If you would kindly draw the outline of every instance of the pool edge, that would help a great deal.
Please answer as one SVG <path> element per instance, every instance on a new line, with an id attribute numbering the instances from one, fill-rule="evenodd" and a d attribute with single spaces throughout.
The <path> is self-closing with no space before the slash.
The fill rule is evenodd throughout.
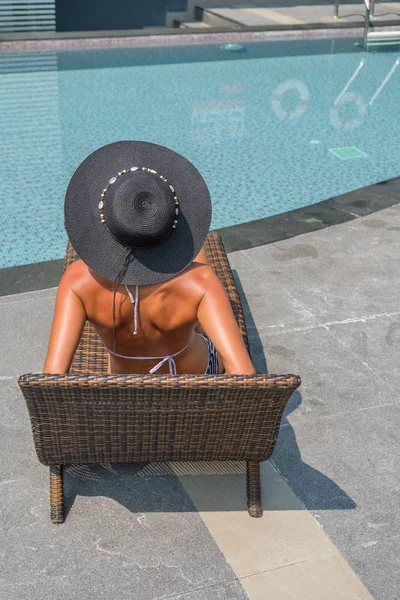
<path id="1" fill-rule="evenodd" d="M 243 250 L 287 239 L 359 218 L 400 203 L 400 177 L 397 177 L 357 189 L 308 206 L 241 224 L 222 228 L 218 230 L 222 236 L 227 252 Z"/>
<path id="2" fill-rule="evenodd" d="M 212 30 L 208 32 L 174 33 L 170 31 L 165 34 L 152 34 L 144 35 L 140 33 L 127 32 L 123 35 L 116 36 L 112 31 L 110 36 L 91 36 L 84 32 L 75 32 L 75 36 L 59 38 L 12 40 L 0 39 L 0 51 L 5 52 L 45 50 L 54 51 L 66 49 L 70 50 L 79 49 L 127 47 L 149 47 L 175 45 L 191 45 L 228 42 L 233 41 L 269 41 L 287 39 L 303 39 L 347 37 L 362 37 L 363 33 L 362 23 L 351 23 L 345 24 L 341 23 L 339 27 L 336 23 L 329 27 L 325 26 L 318 27 L 280 26 L 266 30 L 254 29 L 246 31 L 233 30 Z"/>
<path id="3" fill-rule="evenodd" d="M 359 218 L 400 203 L 400 176 L 368 186 L 301 208 L 253 221 L 218 229 L 224 242 L 227 252 L 239 251 L 287 239 Z M 59 282 L 63 270 L 64 258 L 13 267 L 0 268 L 0 297 L 55 287 Z"/>

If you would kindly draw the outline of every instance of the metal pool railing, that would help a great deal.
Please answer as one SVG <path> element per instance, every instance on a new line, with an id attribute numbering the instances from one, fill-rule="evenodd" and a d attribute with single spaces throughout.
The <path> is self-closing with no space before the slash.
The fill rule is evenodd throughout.
<path id="1" fill-rule="evenodd" d="M 384 46 L 393 45 L 400 46 L 400 30 L 396 29 L 379 29 L 372 31 L 370 31 L 372 24 L 370 19 L 373 11 L 373 0 L 364 0 L 366 10 L 363 42 L 364 50 L 368 50 L 372 46 Z M 400 61 L 397 60 L 389 76 L 389 78 L 397 67 Z"/>
<path id="2" fill-rule="evenodd" d="M 333 18 L 335 18 L 335 19 L 339 18 L 339 0 L 334 0 L 334 9 Z M 374 16 L 374 10 L 375 0 L 371 0 L 370 5 L 370 15 L 373 16 Z"/>
<path id="3" fill-rule="evenodd" d="M 368 35 L 370 24 L 371 9 L 372 5 L 372 1 L 368 0 L 364 0 L 366 9 L 365 21 L 364 30 L 364 34 L 363 43 L 364 49 L 367 49 L 368 41 Z"/>
<path id="4" fill-rule="evenodd" d="M 335 19 L 339 18 L 339 0 L 334 0 L 334 11 L 333 18 L 335 18 Z"/>

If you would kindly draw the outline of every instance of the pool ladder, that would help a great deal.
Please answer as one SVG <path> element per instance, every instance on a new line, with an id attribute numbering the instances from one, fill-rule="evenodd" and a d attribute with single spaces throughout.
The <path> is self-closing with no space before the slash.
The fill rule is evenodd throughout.
<path id="1" fill-rule="evenodd" d="M 400 45 L 400 30 L 393 30 L 371 31 L 370 30 L 371 25 L 370 18 L 374 10 L 374 0 L 364 0 L 366 9 L 363 45 L 365 50 L 367 50 L 373 46 Z"/>

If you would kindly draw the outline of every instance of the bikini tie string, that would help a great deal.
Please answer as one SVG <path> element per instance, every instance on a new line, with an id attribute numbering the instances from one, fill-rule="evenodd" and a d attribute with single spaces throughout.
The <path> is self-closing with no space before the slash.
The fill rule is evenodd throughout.
<path id="1" fill-rule="evenodd" d="M 172 375 L 177 375 L 177 369 L 176 364 L 172 356 L 168 355 L 167 355 L 156 365 L 151 369 L 150 369 L 149 373 L 153 374 L 161 368 L 164 363 L 168 362 L 169 370 L 169 374 Z"/>

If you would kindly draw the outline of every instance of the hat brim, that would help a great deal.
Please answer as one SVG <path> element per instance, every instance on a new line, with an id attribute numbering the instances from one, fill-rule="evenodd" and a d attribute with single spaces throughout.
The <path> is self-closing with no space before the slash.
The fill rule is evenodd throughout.
<path id="1" fill-rule="evenodd" d="M 135 166 L 153 169 L 164 176 L 174 187 L 180 203 L 180 213 L 178 225 L 165 240 L 156 246 L 145 248 L 132 248 L 131 254 L 132 258 L 127 267 L 123 282 L 129 285 L 148 285 L 162 282 L 178 274 L 191 264 L 202 248 L 210 226 L 212 213 L 210 194 L 203 177 L 190 161 L 174 151 L 156 144 L 139 141 L 120 141 L 101 147 L 86 158 L 75 171 L 68 186 L 65 199 L 65 226 L 71 243 L 82 260 L 97 273 L 110 280 L 115 280 L 126 257 L 126 247 L 115 238 L 101 222 L 98 207 L 102 191 L 107 185 L 110 179 L 122 170 Z"/>

